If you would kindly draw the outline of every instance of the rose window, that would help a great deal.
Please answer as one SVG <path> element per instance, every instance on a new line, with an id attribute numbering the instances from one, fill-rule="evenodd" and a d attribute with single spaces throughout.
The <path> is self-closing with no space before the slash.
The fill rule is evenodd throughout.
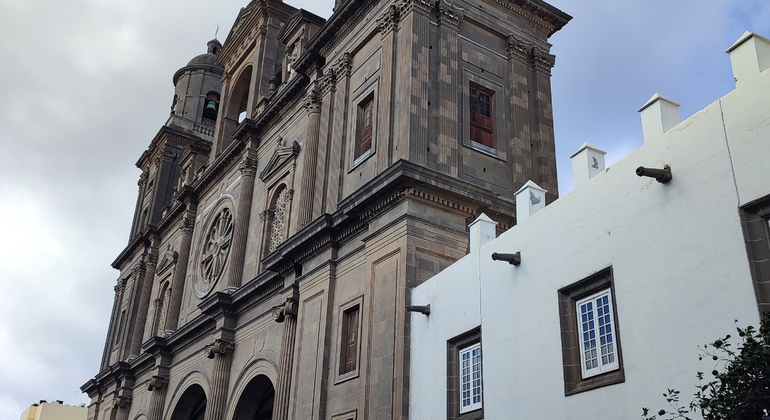
<path id="1" fill-rule="evenodd" d="M 201 263 L 202 281 L 205 285 L 210 286 L 218 279 L 224 267 L 230 247 L 233 233 L 233 218 L 230 209 L 223 209 L 216 217 L 213 221 L 205 240 Z"/>

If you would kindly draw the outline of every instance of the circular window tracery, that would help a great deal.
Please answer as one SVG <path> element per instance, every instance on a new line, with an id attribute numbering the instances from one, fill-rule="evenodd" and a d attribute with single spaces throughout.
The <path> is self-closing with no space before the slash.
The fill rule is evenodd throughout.
<path id="1" fill-rule="evenodd" d="M 233 232 L 233 216 L 230 209 L 224 208 L 212 221 L 203 242 L 200 258 L 200 275 L 195 288 L 196 294 L 199 298 L 205 296 L 213 287 L 221 275 L 226 263 L 230 248 Z"/>

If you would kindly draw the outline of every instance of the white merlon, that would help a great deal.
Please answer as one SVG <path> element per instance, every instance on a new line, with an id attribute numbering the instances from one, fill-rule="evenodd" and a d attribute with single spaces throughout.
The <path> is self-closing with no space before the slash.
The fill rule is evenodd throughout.
<path id="1" fill-rule="evenodd" d="M 545 196 L 546 191 L 531 180 L 528 180 L 526 184 L 519 189 L 515 194 L 516 206 L 516 223 L 521 224 L 532 215 L 544 207 L 546 199 Z"/>
<path id="2" fill-rule="evenodd" d="M 572 161 L 573 176 L 574 184 L 576 188 L 581 184 L 587 181 L 605 170 L 605 158 L 606 152 L 598 148 L 589 142 L 585 142 L 571 157 Z"/>
<path id="3" fill-rule="evenodd" d="M 643 135 L 646 144 L 659 138 L 666 132 L 681 122 L 679 111 L 680 105 L 663 96 L 656 92 L 638 111 L 641 115 Z"/>
<path id="4" fill-rule="evenodd" d="M 469 225 L 470 235 L 470 240 L 469 249 L 471 252 L 477 249 L 496 238 L 496 225 L 498 224 L 483 213 L 478 218 Z"/>
<path id="5" fill-rule="evenodd" d="M 754 78 L 770 67 L 770 40 L 752 32 L 746 31 L 732 46 L 725 51 L 730 56 L 736 87 Z"/>

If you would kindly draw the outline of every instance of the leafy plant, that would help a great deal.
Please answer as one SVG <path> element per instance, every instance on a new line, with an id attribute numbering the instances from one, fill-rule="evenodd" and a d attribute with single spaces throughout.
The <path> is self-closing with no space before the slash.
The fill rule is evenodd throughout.
<path id="1" fill-rule="evenodd" d="M 735 324 L 741 342 L 734 348 L 729 335 L 700 347 L 699 360 L 709 359 L 715 362 L 714 369 L 709 373 L 711 379 L 704 383 L 706 375 L 702 372 L 697 372 L 696 376 L 699 382 L 693 400 L 686 404 L 681 402 L 680 391 L 670 388 L 663 395 L 670 408 L 658 410 L 657 415 L 649 415 L 649 408 L 643 408 L 642 420 L 671 419 L 693 420 L 692 413 L 699 413 L 704 420 L 770 420 L 770 346 L 770 314 L 766 314 L 761 321 L 758 331 L 752 325 L 742 329 Z"/>

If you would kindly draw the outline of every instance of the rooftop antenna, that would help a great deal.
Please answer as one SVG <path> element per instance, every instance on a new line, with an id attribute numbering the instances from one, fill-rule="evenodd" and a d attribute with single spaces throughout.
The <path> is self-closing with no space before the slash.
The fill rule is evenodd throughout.
<path id="1" fill-rule="evenodd" d="M 218 32 L 220 28 L 219 22 L 217 22 L 217 27 L 215 33 L 215 39 L 219 39 L 217 38 L 218 36 Z"/>

